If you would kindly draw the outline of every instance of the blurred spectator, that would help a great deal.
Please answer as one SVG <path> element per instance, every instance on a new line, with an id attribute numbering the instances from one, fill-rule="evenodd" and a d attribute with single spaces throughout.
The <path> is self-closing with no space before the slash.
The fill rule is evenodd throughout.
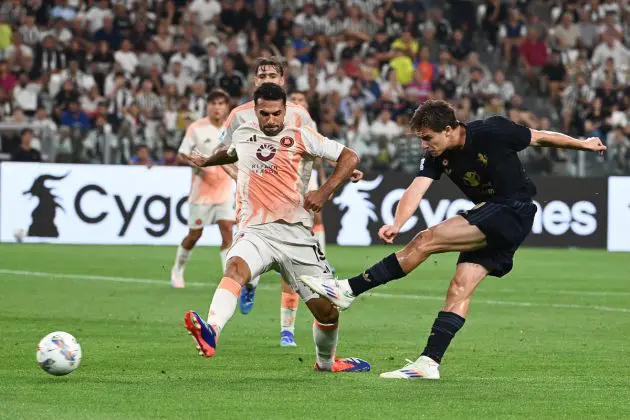
<path id="1" fill-rule="evenodd" d="M 32 147 L 33 133 L 31 129 L 27 128 L 21 131 L 21 138 L 19 147 L 16 149 L 12 155 L 12 161 L 29 162 L 41 162 L 42 160 L 40 152 Z"/>
<path id="2" fill-rule="evenodd" d="M 81 130 L 86 130 L 90 128 L 90 123 L 89 118 L 86 113 L 81 110 L 78 100 L 71 100 L 69 103 L 68 110 L 63 113 L 60 120 L 61 125 L 67 126 L 71 128 L 77 128 Z"/>
<path id="3" fill-rule="evenodd" d="M 512 59 L 515 50 L 519 48 L 527 34 L 527 28 L 525 22 L 524 22 L 518 9 L 512 8 L 508 13 L 508 20 L 501 26 L 499 34 L 500 39 L 502 39 L 503 51 L 504 65 L 509 66 L 513 64 Z"/>
<path id="4" fill-rule="evenodd" d="M 107 123 L 106 115 L 98 115 L 95 119 L 94 127 L 87 135 L 83 143 L 84 160 L 91 163 L 108 164 L 114 163 L 118 160 L 115 159 L 118 145 L 117 139 L 113 132 L 111 125 Z"/>
<path id="5" fill-rule="evenodd" d="M 515 89 L 513 83 L 505 79 L 505 73 L 501 70 L 497 70 L 494 77 L 494 81 L 489 84 L 486 90 L 486 94 L 491 95 L 496 95 L 503 101 L 507 103 L 511 100 L 515 92 Z"/>
<path id="6" fill-rule="evenodd" d="M 150 168 L 154 164 L 150 156 L 150 149 L 145 145 L 141 144 L 136 147 L 136 151 L 134 156 L 129 160 L 129 165 L 142 165 L 146 166 Z"/>
<path id="7" fill-rule="evenodd" d="M 18 83 L 13 90 L 13 99 L 15 104 L 23 110 L 25 115 L 32 118 L 36 112 L 38 104 L 38 94 L 40 87 L 38 84 L 31 83 L 28 74 L 23 71 L 19 74 Z"/>
<path id="8" fill-rule="evenodd" d="M 177 166 L 177 149 L 176 149 L 172 147 L 165 147 L 162 159 L 160 159 L 159 163 L 160 165 L 169 166 Z"/>
<path id="9" fill-rule="evenodd" d="M 602 42 L 595 48 L 591 62 L 596 69 L 599 65 L 603 65 L 606 59 L 612 58 L 617 68 L 622 69 L 626 69 L 630 64 L 630 51 L 616 38 L 614 34 L 609 31 L 602 34 Z"/>
<path id="10" fill-rule="evenodd" d="M 541 37 L 537 30 L 531 27 L 528 31 L 527 37 L 520 47 L 520 51 L 522 62 L 524 66 L 525 74 L 529 81 L 531 86 L 535 87 L 539 87 L 539 77 L 543 68 L 547 62 L 548 55 L 546 42 Z"/>
<path id="11" fill-rule="evenodd" d="M 245 85 L 245 80 L 244 75 L 234 69 L 234 61 L 228 57 L 223 60 L 223 70 L 217 77 L 215 85 L 223 89 L 234 99 L 239 98 L 243 93 Z M 180 95 L 184 92 L 180 90 Z"/>

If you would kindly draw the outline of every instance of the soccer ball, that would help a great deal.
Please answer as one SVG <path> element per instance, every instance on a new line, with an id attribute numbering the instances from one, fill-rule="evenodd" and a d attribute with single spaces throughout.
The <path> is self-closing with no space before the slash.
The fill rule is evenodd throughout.
<path id="1" fill-rule="evenodd" d="M 16 242 L 20 242 L 19 243 L 23 242 L 23 241 L 27 235 L 27 232 L 23 229 L 19 228 L 14 231 L 14 235 Z"/>
<path id="2" fill-rule="evenodd" d="M 52 375 L 59 376 L 66 375 L 72 372 L 79 366 L 82 355 L 81 346 L 71 334 L 61 331 L 56 331 L 47 335 L 38 343 L 36 356 L 38 364 L 48 373 Z"/>

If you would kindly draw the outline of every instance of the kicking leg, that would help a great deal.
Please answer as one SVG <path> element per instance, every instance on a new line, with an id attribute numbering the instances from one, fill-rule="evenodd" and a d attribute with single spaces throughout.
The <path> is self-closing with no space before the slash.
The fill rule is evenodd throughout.
<path id="1" fill-rule="evenodd" d="M 328 299 L 341 309 L 349 307 L 355 298 L 368 290 L 405 276 L 412 271 L 432 254 L 453 251 L 472 251 L 486 246 L 486 237 L 476 226 L 472 225 L 462 216 L 455 216 L 416 235 L 413 240 L 401 250 L 388 256 L 362 273 L 347 280 L 325 280 L 307 276 L 301 278 L 313 291 Z"/>
<path id="2" fill-rule="evenodd" d="M 184 279 L 184 275 L 185 267 L 192 251 L 192 250 L 202 235 L 204 229 L 190 229 L 188 235 L 183 240 L 177 250 L 175 262 L 171 272 L 171 283 L 174 288 L 182 288 L 185 286 Z"/>
<path id="3" fill-rule="evenodd" d="M 234 313 L 237 305 L 237 299 L 240 293 L 242 286 L 250 280 L 251 276 L 250 268 L 245 261 L 240 257 L 233 257 L 228 260 L 224 276 L 215 291 L 209 310 L 207 322 L 204 322 L 200 316 L 194 311 L 188 311 L 185 316 L 185 327 L 197 342 L 197 348 L 203 356 L 210 357 L 215 354 L 218 337 L 221 331 Z"/>
<path id="4" fill-rule="evenodd" d="M 294 335 L 296 314 L 298 309 L 299 298 L 299 294 L 295 292 L 287 282 L 283 279 L 282 283 L 281 304 L 280 312 L 281 330 L 280 345 L 283 347 L 295 347 L 296 345 Z"/>
<path id="5" fill-rule="evenodd" d="M 447 294 L 445 303 L 435 319 L 426 345 L 420 357 L 415 361 L 398 370 L 381 374 L 382 378 L 397 379 L 440 379 L 439 365 L 445 352 L 454 336 L 464 325 L 468 312 L 473 292 L 481 282 L 488 274 L 488 270 L 479 264 L 465 262 L 457 265 L 456 273 L 451 281 Z"/>

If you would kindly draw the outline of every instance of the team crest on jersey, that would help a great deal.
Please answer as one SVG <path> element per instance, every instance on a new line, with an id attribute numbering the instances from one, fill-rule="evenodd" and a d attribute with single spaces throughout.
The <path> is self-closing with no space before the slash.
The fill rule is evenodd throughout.
<path id="1" fill-rule="evenodd" d="M 287 148 L 292 147 L 295 143 L 294 139 L 288 136 L 286 136 L 281 138 L 280 143 L 283 147 Z"/>
<path id="2" fill-rule="evenodd" d="M 481 153 L 478 153 L 478 157 L 477 158 L 478 162 L 480 162 L 483 166 L 487 166 L 488 164 L 488 157 L 485 155 Z"/>
<path id="3" fill-rule="evenodd" d="M 443 166 L 448 166 L 448 161 L 447 159 L 443 159 L 442 162 Z"/>
<path id="4" fill-rule="evenodd" d="M 465 173 L 463 180 L 465 184 L 471 187 L 476 187 L 480 185 L 480 177 L 476 172 L 472 171 Z"/>
<path id="5" fill-rule="evenodd" d="M 275 155 L 277 150 L 276 149 L 273 145 L 269 144 L 261 144 L 258 148 L 256 154 L 256 156 L 260 161 L 265 162 L 270 161 Z"/>

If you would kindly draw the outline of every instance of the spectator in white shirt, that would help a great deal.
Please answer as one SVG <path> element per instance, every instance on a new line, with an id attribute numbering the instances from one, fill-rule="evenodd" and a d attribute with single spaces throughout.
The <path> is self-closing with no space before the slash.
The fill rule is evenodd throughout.
<path id="1" fill-rule="evenodd" d="M 97 4 L 93 5 L 83 17 L 84 25 L 88 28 L 89 32 L 93 34 L 102 28 L 103 28 L 103 23 L 105 16 L 113 18 L 113 14 L 110 9 L 108 4 L 108 0 L 99 0 Z"/>
<path id="2" fill-rule="evenodd" d="M 604 41 L 595 48 L 591 61 L 594 67 L 597 67 L 604 64 L 605 60 L 610 57 L 612 57 L 615 63 L 616 68 L 623 70 L 629 66 L 630 62 L 630 51 L 610 32 L 605 32 L 602 37 Z"/>
<path id="3" fill-rule="evenodd" d="M 389 141 L 403 134 L 404 133 L 404 129 L 391 119 L 391 114 L 389 110 L 385 109 L 379 114 L 377 118 L 370 127 L 370 133 L 373 140 L 380 138 L 385 138 Z"/>
<path id="4" fill-rule="evenodd" d="M 13 90 L 13 96 L 14 104 L 23 110 L 25 115 L 32 118 L 36 112 L 38 104 L 38 94 L 40 90 L 40 85 L 31 83 L 28 74 L 22 71 L 19 75 L 18 83 Z"/>
<path id="5" fill-rule="evenodd" d="M 158 48 L 157 44 L 154 40 L 150 40 L 147 44 L 147 49 L 139 55 L 139 66 L 143 72 L 148 73 L 150 69 L 154 66 L 161 72 L 163 72 L 165 68 L 165 61 L 162 55 L 158 52 Z"/>
<path id="6" fill-rule="evenodd" d="M 33 50 L 29 46 L 22 43 L 22 38 L 20 33 L 14 33 L 12 38 L 13 44 L 8 47 L 5 51 L 5 58 L 9 63 L 11 67 L 24 68 L 24 61 L 27 56 L 33 57 Z"/>
<path id="7" fill-rule="evenodd" d="M 114 55 L 115 60 L 122 66 L 123 71 L 130 74 L 134 73 L 139 63 L 137 56 L 132 50 L 132 45 L 129 40 L 125 39 L 121 45 L 121 50 L 116 52 Z"/>
<path id="8" fill-rule="evenodd" d="M 187 76 L 191 78 L 195 78 L 199 74 L 201 67 L 199 59 L 189 52 L 190 45 L 187 41 L 181 40 L 178 44 L 178 52 L 171 57 L 169 61 L 169 68 L 172 68 L 174 62 L 178 62 L 182 65 L 183 69 Z"/>
<path id="9" fill-rule="evenodd" d="M 198 17 L 198 23 L 203 24 L 207 24 L 212 22 L 214 18 L 220 15 L 222 9 L 220 3 L 216 0 L 195 0 L 188 6 L 189 10 L 195 12 Z"/>
<path id="10" fill-rule="evenodd" d="M 497 70 L 494 77 L 494 81 L 489 84 L 487 88 L 485 93 L 490 96 L 497 95 L 505 102 L 510 102 L 515 92 L 515 89 L 511 81 L 506 81 L 504 72 L 501 70 Z"/>
<path id="11" fill-rule="evenodd" d="M 338 92 L 341 97 L 344 97 L 348 95 L 353 84 L 352 78 L 347 77 L 345 72 L 342 67 L 338 67 L 335 73 L 335 75 L 329 78 L 324 86 L 323 85 L 324 92 L 318 92 L 321 94 L 326 94 L 334 91 Z"/>
<path id="12" fill-rule="evenodd" d="M 188 87 L 192 84 L 193 81 L 183 70 L 182 62 L 176 61 L 171 63 L 172 67 L 170 72 L 164 75 L 164 80 L 166 84 L 173 84 L 177 87 L 178 95 L 184 95 Z"/>

